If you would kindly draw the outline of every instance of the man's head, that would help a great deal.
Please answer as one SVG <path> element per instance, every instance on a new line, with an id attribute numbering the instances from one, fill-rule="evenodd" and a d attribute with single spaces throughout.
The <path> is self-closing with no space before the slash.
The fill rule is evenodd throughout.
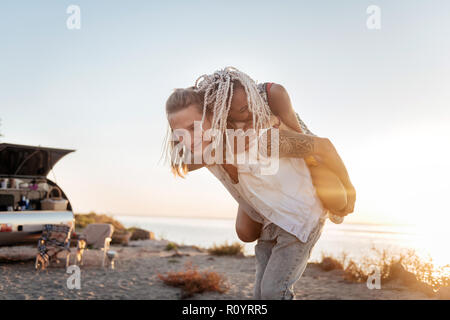
<path id="1" fill-rule="evenodd" d="M 202 136 L 194 138 L 195 123 L 201 123 L 203 116 L 203 102 L 204 94 L 191 87 L 184 89 L 180 88 L 174 90 L 167 100 L 166 105 L 166 114 L 170 126 L 166 143 L 168 149 L 167 151 L 171 160 L 172 168 L 175 174 L 182 176 L 186 173 L 186 166 L 182 163 L 178 163 L 174 158 L 173 150 L 178 143 L 183 143 L 186 152 L 192 152 L 201 146 L 200 150 L 204 150 L 211 141 L 204 141 Z M 211 128 L 211 117 L 210 112 L 206 112 L 201 128 L 204 129 L 200 133 Z M 174 133 L 180 141 L 173 141 Z M 185 134 L 189 135 L 186 138 Z"/>
<path id="2" fill-rule="evenodd" d="M 184 130 L 190 133 L 191 138 L 190 144 L 186 145 L 186 147 L 189 151 L 193 151 L 196 146 L 194 139 L 194 126 L 195 122 L 201 122 L 203 114 L 203 94 L 198 92 L 191 88 L 185 89 L 176 89 L 167 100 L 166 105 L 166 112 L 168 121 L 171 129 L 176 132 L 178 130 Z M 202 127 L 203 130 L 207 130 L 211 127 L 210 118 L 210 113 L 207 111 Z M 210 143 L 207 141 L 203 141 L 203 148 L 207 146 Z"/>
<path id="3" fill-rule="evenodd" d="M 184 142 L 185 148 L 192 151 L 202 143 L 203 149 L 212 142 L 194 139 L 194 121 L 201 121 L 203 132 L 211 128 L 217 135 L 212 140 L 213 149 L 218 147 L 223 136 L 227 137 L 226 129 L 231 128 L 229 120 L 236 122 L 252 122 L 252 128 L 257 130 L 270 127 L 270 108 L 259 93 L 256 82 L 246 74 L 232 67 L 227 67 L 208 75 L 203 75 L 197 79 L 194 86 L 186 89 L 176 89 L 168 99 L 166 105 L 166 111 L 171 130 L 168 134 L 172 135 L 173 130 L 182 129 L 190 132 L 191 141 Z M 172 168 L 178 173 L 185 171 L 187 166 L 182 165 L 183 169 L 175 168 L 172 160 Z M 176 143 L 168 143 L 169 152 L 173 150 Z M 176 155 L 178 163 L 183 161 Z"/>

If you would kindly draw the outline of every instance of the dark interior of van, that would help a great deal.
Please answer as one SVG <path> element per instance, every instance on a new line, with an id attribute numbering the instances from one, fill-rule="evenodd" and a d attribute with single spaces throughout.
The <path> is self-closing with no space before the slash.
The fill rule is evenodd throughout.
<path id="1" fill-rule="evenodd" d="M 58 190 L 51 189 L 57 185 L 50 180 L 46 177 L 58 161 L 63 157 L 75 150 L 67 149 L 61 149 L 36 146 L 21 145 L 5 143 L 0 143 L 0 211 L 12 211 L 41 210 L 41 201 L 48 196 L 59 197 Z M 58 188 L 63 199 L 67 199 L 63 191 Z M 71 210 L 69 202 L 69 210 Z"/>
<path id="2" fill-rule="evenodd" d="M 43 179 L 27 178 L 23 179 L 15 178 L 9 178 L 0 177 L 0 211 L 18 211 L 37 210 L 41 210 L 41 200 L 45 199 L 50 189 L 57 185 L 48 179 Z M 58 197 L 59 195 L 57 191 L 53 190 L 49 196 L 54 197 Z M 62 191 L 61 192 L 62 199 L 68 199 Z"/>

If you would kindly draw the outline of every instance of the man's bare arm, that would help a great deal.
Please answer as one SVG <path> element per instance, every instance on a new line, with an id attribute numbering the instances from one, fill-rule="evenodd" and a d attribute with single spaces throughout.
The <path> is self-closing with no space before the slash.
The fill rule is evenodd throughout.
<path id="1" fill-rule="evenodd" d="M 314 154 L 317 153 L 317 149 L 320 144 L 319 137 L 298 133 L 291 131 L 283 130 L 279 130 L 279 157 L 286 157 L 305 158 Z"/>
<path id="2" fill-rule="evenodd" d="M 322 163 L 338 176 L 349 194 L 349 202 L 345 211 L 349 213 L 353 212 L 356 198 L 356 193 L 354 187 L 351 182 L 346 168 L 341 158 L 337 152 L 334 146 L 329 139 L 283 130 L 279 130 L 279 156 L 284 157 L 305 158 L 312 155 L 317 155 L 318 160 Z M 270 145 L 271 138 L 268 139 Z"/>
<path id="3" fill-rule="evenodd" d="M 334 146 L 329 139 L 289 131 L 281 130 L 279 132 L 279 157 L 287 157 L 304 158 L 313 155 L 319 156 L 319 160 L 338 176 L 346 187 L 347 186 L 351 185 L 350 178 L 343 162 L 336 150 Z"/>
<path id="4" fill-rule="evenodd" d="M 356 191 L 352 183 L 351 183 L 349 175 L 345 166 L 334 146 L 329 139 L 325 139 L 321 141 L 320 151 L 318 154 L 320 158 L 318 161 L 322 163 L 338 176 L 340 180 L 343 184 L 346 190 L 347 194 L 347 205 L 344 209 L 342 213 L 347 214 L 353 212 L 356 199 Z"/>

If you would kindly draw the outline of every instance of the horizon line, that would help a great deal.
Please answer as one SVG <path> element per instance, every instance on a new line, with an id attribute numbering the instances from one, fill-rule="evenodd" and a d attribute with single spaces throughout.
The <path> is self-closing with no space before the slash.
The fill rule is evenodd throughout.
<path id="1" fill-rule="evenodd" d="M 139 217 L 162 218 L 176 218 L 199 219 L 222 220 L 235 220 L 235 217 L 208 216 L 191 216 L 169 215 L 160 215 L 138 214 L 112 213 L 98 213 L 94 211 L 88 212 L 78 212 L 73 214 L 87 214 L 92 213 L 99 214 L 103 214 L 115 217 L 117 216 L 134 217 L 141 218 Z M 412 224 L 400 223 L 385 222 L 387 223 L 371 222 L 353 222 L 345 222 L 343 223 L 354 225 L 361 225 L 384 226 L 416 226 Z"/>

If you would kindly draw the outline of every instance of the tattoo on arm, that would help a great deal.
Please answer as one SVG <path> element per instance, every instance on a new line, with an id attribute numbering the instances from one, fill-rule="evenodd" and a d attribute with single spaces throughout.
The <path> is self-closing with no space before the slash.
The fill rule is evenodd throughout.
<path id="1" fill-rule="evenodd" d="M 288 157 L 303 158 L 312 154 L 314 150 L 314 137 L 305 134 L 301 134 L 284 130 L 280 130 L 279 137 L 279 153 L 280 157 Z"/>
<path id="2" fill-rule="evenodd" d="M 286 130 L 279 130 L 279 139 L 274 143 L 278 143 L 278 146 L 274 145 L 275 148 L 279 147 L 279 157 L 286 158 L 304 158 L 311 155 L 315 152 L 315 137 L 310 135 L 295 132 Z M 271 151 L 271 142 L 272 138 L 268 137 L 267 142 L 268 147 L 267 150 L 270 157 Z"/>

